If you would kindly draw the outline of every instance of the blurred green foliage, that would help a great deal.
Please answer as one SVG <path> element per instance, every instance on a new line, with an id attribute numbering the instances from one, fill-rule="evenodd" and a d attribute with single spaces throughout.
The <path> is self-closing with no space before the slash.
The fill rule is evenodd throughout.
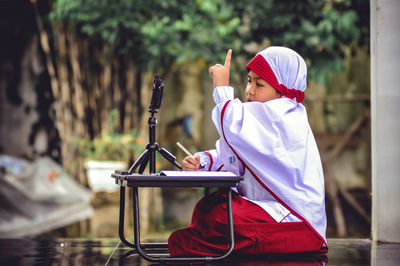
<path id="1" fill-rule="evenodd" d="M 211 0 L 103 0 L 56 0 L 49 18 L 54 22 L 61 21 L 68 24 L 76 35 L 97 36 L 110 45 L 114 53 L 130 56 L 135 64 L 145 69 L 166 69 L 173 64 L 179 64 L 186 61 L 197 61 L 204 69 L 207 65 L 222 61 L 228 48 L 233 48 L 235 55 L 243 55 L 249 58 L 254 56 L 254 52 L 244 49 L 245 45 L 251 43 L 261 44 L 266 41 L 272 45 L 280 45 L 287 46 L 299 52 L 310 64 L 309 71 L 310 77 L 319 83 L 326 84 L 329 80 L 330 72 L 342 70 L 342 47 L 356 43 L 365 38 L 365 27 L 369 22 L 360 22 L 360 11 L 369 10 L 369 2 L 362 0 L 306 0 L 302 1 L 280 0 L 215 1 Z"/>
<path id="2" fill-rule="evenodd" d="M 317 82 L 324 85 L 328 83 L 331 72 L 341 72 L 343 65 L 342 60 L 344 56 L 342 47 L 360 43 L 360 37 L 365 38 L 369 37 L 369 32 L 361 36 L 360 32 L 361 28 L 369 28 L 369 21 L 364 21 L 360 23 L 358 13 L 365 12 L 369 13 L 369 2 L 365 0 L 356 1 L 348 0 L 307 0 L 301 1 L 281 0 L 277 1 L 273 0 L 248 0 L 246 3 L 238 4 L 243 9 L 242 13 L 248 17 L 249 22 L 249 31 L 244 37 L 243 41 L 246 42 L 254 41 L 259 43 L 266 39 L 268 39 L 272 45 L 283 45 L 293 49 L 306 58 L 309 64 L 309 76 Z"/>
<path id="3" fill-rule="evenodd" d="M 144 144 L 144 139 L 138 135 L 137 131 L 133 129 L 126 133 L 119 133 L 116 128 L 115 123 L 119 115 L 117 110 L 114 109 L 110 111 L 108 118 L 108 129 L 101 132 L 101 135 L 91 140 L 83 139 L 76 139 L 72 144 L 83 157 L 87 160 L 102 160 L 125 161 L 132 156 L 137 156 L 142 152 Z"/>
<path id="4" fill-rule="evenodd" d="M 215 61 L 215 55 L 232 47 L 235 42 L 235 33 L 240 24 L 240 19 L 235 13 L 232 6 L 223 1 L 216 2 L 209 0 L 199 0 L 195 1 L 177 0 L 162 1 L 158 0 L 117 0 L 87 0 L 81 1 L 57 0 L 50 17 L 53 21 L 61 20 L 70 24 L 76 34 L 82 34 L 90 36 L 97 35 L 112 46 L 115 53 L 131 56 L 136 64 L 147 69 L 155 69 L 168 67 L 175 62 L 179 64 L 186 60 L 199 60 L 207 62 Z M 234 48 L 238 48 L 240 44 L 237 40 Z"/>

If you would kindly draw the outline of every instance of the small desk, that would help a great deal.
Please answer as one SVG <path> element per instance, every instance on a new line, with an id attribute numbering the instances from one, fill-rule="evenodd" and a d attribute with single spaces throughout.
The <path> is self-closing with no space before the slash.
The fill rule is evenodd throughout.
<path id="1" fill-rule="evenodd" d="M 140 256 L 149 261 L 156 262 L 179 261 L 212 261 L 221 260 L 230 255 L 234 247 L 234 238 L 232 212 L 232 206 L 231 202 L 232 196 L 230 188 L 237 185 L 244 178 L 239 176 L 211 176 L 207 175 L 203 176 L 164 176 L 157 174 L 131 174 L 127 171 L 120 171 L 116 170 L 112 177 L 115 178 L 115 182 L 120 185 L 120 205 L 119 228 L 119 236 L 121 240 L 125 245 L 136 249 Z M 207 189 L 212 187 L 225 188 L 227 197 L 227 210 L 229 233 L 229 248 L 223 255 L 216 257 L 188 257 L 150 256 L 145 250 L 165 248 L 169 248 L 167 243 L 140 243 L 139 209 L 138 192 L 138 187 L 203 187 Z M 134 243 L 129 242 L 125 237 L 124 232 L 125 189 L 125 187 L 129 187 L 133 189 Z"/>

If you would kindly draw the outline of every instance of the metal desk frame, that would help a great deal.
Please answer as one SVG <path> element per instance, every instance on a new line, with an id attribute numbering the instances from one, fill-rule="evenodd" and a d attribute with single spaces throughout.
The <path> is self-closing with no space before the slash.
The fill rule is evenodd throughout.
<path id="1" fill-rule="evenodd" d="M 207 262 L 221 260 L 226 258 L 232 253 L 234 246 L 234 237 L 232 211 L 232 194 L 230 188 L 237 185 L 244 178 L 239 176 L 198 176 L 194 177 L 186 176 L 163 176 L 155 174 L 131 174 L 127 171 L 120 171 L 116 170 L 112 177 L 115 178 L 115 182 L 120 185 L 120 203 L 119 226 L 119 236 L 122 242 L 127 246 L 135 249 L 142 258 L 152 262 L 187 261 L 195 262 L 200 261 Z M 193 257 L 150 256 L 145 250 L 168 248 L 168 243 L 140 243 L 139 205 L 138 192 L 138 187 L 203 187 L 207 189 L 211 187 L 217 187 L 226 189 L 227 201 L 227 214 L 229 233 L 229 245 L 227 251 L 220 256 L 214 257 L 209 256 Z M 124 229 L 125 197 L 125 187 L 131 187 L 133 192 L 133 207 L 134 229 L 134 243 L 130 242 L 125 238 Z"/>

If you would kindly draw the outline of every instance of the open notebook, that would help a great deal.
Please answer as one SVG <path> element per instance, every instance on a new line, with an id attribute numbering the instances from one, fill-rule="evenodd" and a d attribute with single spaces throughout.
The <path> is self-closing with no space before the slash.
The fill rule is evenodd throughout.
<path id="1" fill-rule="evenodd" d="M 160 172 L 160 175 L 165 176 L 218 176 L 231 177 L 235 177 L 236 175 L 230 172 L 212 171 L 178 171 L 168 170 L 164 170 Z"/>

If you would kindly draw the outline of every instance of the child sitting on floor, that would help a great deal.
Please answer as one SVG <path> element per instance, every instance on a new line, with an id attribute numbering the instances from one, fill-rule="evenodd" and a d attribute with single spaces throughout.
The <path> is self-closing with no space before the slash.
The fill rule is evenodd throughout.
<path id="1" fill-rule="evenodd" d="M 269 47 L 256 55 L 247 65 L 248 82 L 245 94 L 247 99 L 246 104 L 234 98 L 234 90 L 229 85 L 229 73 L 232 50 L 228 51 L 224 65 L 217 64 L 209 68 L 213 81 L 214 88 L 213 97 L 216 105 L 212 113 L 212 119 L 220 135 L 214 150 L 197 153 L 194 157 L 188 156 L 182 162 L 183 170 L 228 171 L 245 178 L 234 190 L 232 202 L 235 243 L 234 252 L 239 254 L 289 253 L 327 251 L 326 235 L 326 221 L 323 171 L 317 146 L 307 118 L 306 109 L 301 103 L 305 96 L 307 69 L 306 64 L 302 57 L 293 50 L 283 47 Z M 172 256 L 197 255 L 214 256 L 222 254 L 227 248 L 228 237 L 225 193 L 217 192 L 205 197 L 198 202 L 194 210 L 191 223 L 187 228 L 176 231 L 169 237 L 169 251 Z"/>

